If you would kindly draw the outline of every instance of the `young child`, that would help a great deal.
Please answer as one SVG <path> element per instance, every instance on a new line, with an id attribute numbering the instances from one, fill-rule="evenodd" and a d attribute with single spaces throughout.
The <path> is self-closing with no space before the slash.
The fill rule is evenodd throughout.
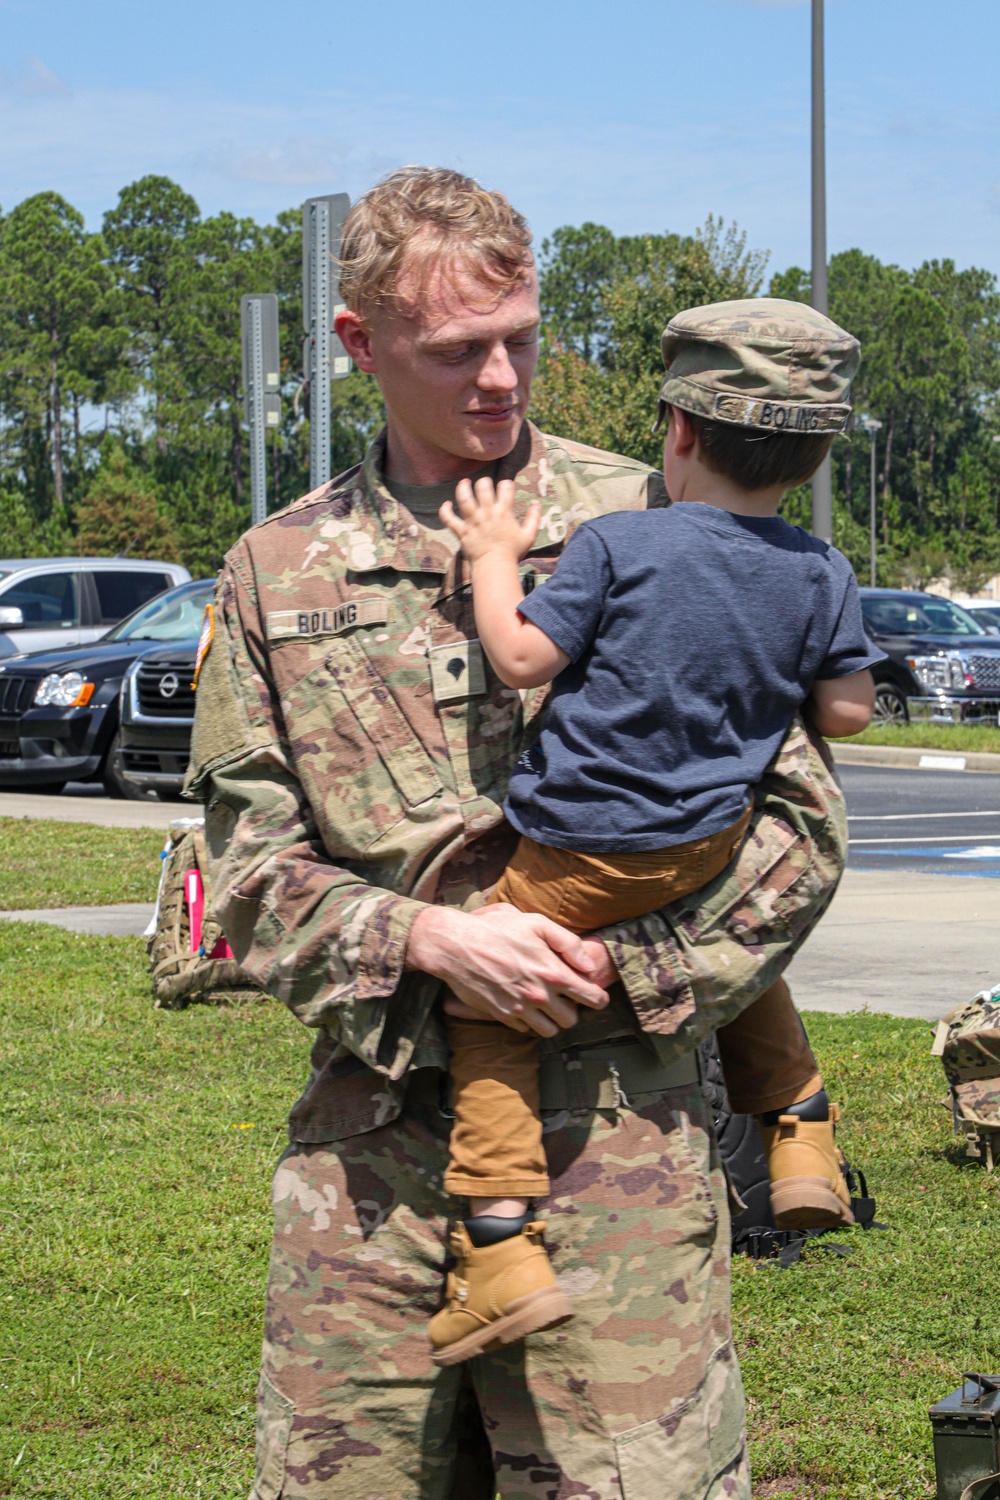
<path id="1" fill-rule="evenodd" d="M 865 637 L 856 582 L 844 556 L 776 514 L 786 490 L 811 478 L 850 416 L 845 399 L 859 360 L 858 342 L 830 321 L 798 303 L 763 299 L 700 308 L 674 318 L 662 338 L 666 375 L 657 425 L 670 412 L 663 458 L 669 508 L 611 513 L 585 523 L 571 536 L 552 578 L 525 598 L 517 566 L 536 540 L 538 503 L 518 519 L 512 482 L 464 481 L 440 512 L 471 564 L 476 628 L 494 670 L 513 689 L 554 683 L 542 736 L 514 768 L 505 812 L 522 839 L 492 896 L 582 933 L 642 915 L 702 887 L 734 859 L 748 827 L 753 793 L 800 708 L 823 736 L 852 735 L 868 724 L 874 697 L 869 667 L 882 657 Z M 539 1118 L 536 1041 L 498 1022 L 448 1017 L 456 1111 L 446 1189 L 470 1199 L 470 1215 L 451 1237 L 460 1264 L 429 1330 L 436 1364 L 453 1364 L 571 1316 L 527 1205 L 549 1189 Z M 719 1034 L 724 1070 L 734 1096 L 753 1097 L 755 1073 L 786 1086 L 777 1108 L 761 1115 L 778 1221 L 814 1225 L 853 1222 L 833 1135 L 836 1107 L 829 1104 L 786 986 L 781 981 Z M 496 1079 L 505 1085 L 499 1112 Z"/>

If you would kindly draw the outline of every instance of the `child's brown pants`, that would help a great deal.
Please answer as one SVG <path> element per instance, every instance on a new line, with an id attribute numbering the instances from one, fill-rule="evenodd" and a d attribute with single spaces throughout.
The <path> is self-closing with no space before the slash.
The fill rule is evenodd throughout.
<path id="1" fill-rule="evenodd" d="M 549 1192 L 549 1181 L 542 1144 L 539 1099 L 537 1036 L 518 1033 L 502 1023 L 447 1018 L 455 1115 L 445 1189 L 459 1197 L 537 1197 Z M 750 817 L 749 809 L 737 823 L 717 835 L 660 850 L 628 854 L 593 855 L 552 848 L 523 837 L 490 899 L 542 914 L 575 932 L 588 932 L 653 911 L 703 886 L 729 864 L 743 840 Z M 822 1088 L 822 1080 L 785 981 L 780 979 L 717 1036 L 731 1106 L 738 1113 L 756 1114 L 800 1101 Z"/>

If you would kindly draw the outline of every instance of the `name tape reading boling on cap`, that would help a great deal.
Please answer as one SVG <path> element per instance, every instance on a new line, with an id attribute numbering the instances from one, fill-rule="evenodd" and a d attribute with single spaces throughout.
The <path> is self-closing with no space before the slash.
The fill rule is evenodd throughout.
<path id="1" fill-rule="evenodd" d="M 806 304 L 773 298 L 757 298 L 718 303 L 685 311 L 672 319 L 663 335 L 661 344 L 666 376 L 661 390 L 654 432 L 661 426 L 667 406 L 676 406 L 705 418 L 766 432 L 805 435 L 845 432 L 851 416 L 850 385 L 860 363 L 860 345 L 852 335 Z"/>

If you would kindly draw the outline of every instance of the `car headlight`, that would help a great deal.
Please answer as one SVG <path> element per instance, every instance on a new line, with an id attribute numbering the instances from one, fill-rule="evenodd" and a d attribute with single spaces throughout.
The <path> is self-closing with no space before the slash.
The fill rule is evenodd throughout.
<path id="1" fill-rule="evenodd" d="M 974 685 L 972 677 L 967 671 L 963 658 L 958 653 L 948 653 L 934 656 L 919 656 L 908 658 L 907 663 L 922 686 L 930 691 L 955 689 L 962 690 Z"/>
<path id="2" fill-rule="evenodd" d="M 51 674 L 42 679 L 37 688 L 34 699 L 35 706 L 55 706 L 59 707 L 82 706 L 88 703 L 95 689 L 95 685 L 87 681 L 81 672 L 72 672 L 64 674 Z"/>

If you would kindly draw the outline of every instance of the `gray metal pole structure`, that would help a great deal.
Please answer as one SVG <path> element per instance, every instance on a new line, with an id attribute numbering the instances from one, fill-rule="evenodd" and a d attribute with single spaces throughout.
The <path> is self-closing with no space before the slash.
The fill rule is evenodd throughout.
<path id="1" fill-rule="evenodd" d="M 826 222 L 825 109 L 824 65 L 824 0 L 812 0 L 812 119 L 811 144 L 811 305 L 826 316 L 828 310 Z M 832 541 L 832 489 L 831 466 L 829 456 L 814 476 L 812 482 L 812 519 L 814 534 L 827 541 Z"/>
<path id="2" fill-rule="evenodd" d="M 326 483 L 331 478 L 331 450 L 330 381 L 348 376 L 353 365 L 334 330 L 334 319 L 339 308 L 339 275 L 336 263 L 340 252 L 342 228 L 350 206 L 346 192 L 307 199 L 303 207 L 303 274 L 304 372 L 310 386 L 310 477 L 312 490 Z"/>
<path id="3" fill-rule="evenodd" d="M 874 588 L 876 583 L 876 437 L 873 431 L 871 435 L 871 563 L 868 580 Z"/>
<path id="4" fill-rule="evenodd" d="M 265 404 L 262 312 L 260 299 L 250 298 L 248 307 L 247 350 L 248 380 L 247 391 L 247 406 L 250 434 L 251 519 L 254 526 L 265 519 L 267 513 L 266 478 Z"/>
<path id="5" fill-rule="evenodd" d="M 870 473 L 870 587 L 876 587 L 877 557 L 877 434 L 882 426 L 882 422 L 867 416 L 862 423 L 869 435 L 871 444 Z"/>
<path id="6" fill-rule="evenodd" d="M 333 267 L 331 259 L 330 212 L 329 202 L 316 198 L 306 207 L 312 218 L 309 248 L 311 368 L 310 373 L 310 488 L 315 489 L 331 478 L 330 429 L 330 392 L 331 318 Z"/>
<path id="7" fill-rule="evenodd" d="M 279 427 L 281 418 L 280 383 L 280 351 L 277 298 L 275 293 L 244 294 L 241 300 L 242 377 L 245 417 L 250 429 L 250 456 L 252 524 L 256 525 L 266 518 L 266 429 Z"/>

